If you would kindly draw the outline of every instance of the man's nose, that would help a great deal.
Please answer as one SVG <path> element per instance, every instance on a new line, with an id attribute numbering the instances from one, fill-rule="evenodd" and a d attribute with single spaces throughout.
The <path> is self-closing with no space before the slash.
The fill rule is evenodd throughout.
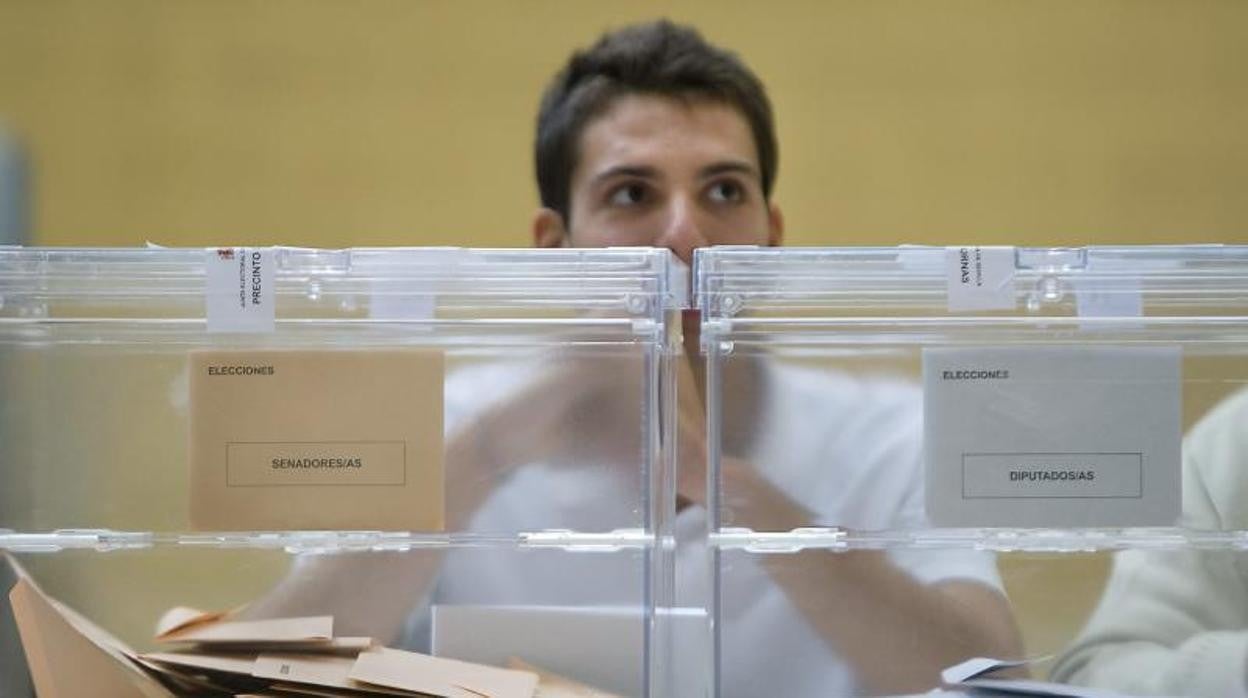
<path id="1" fill-rule="evenodd" d="M 694 250 L 709 244 L 706 234 L 706 223 L 702 218 L 702 213 L 694 202 L 685 197 L 673 197 L 668 209 L 664 229 L 658 245 L 669 249 L 687 264 L 691 264 Z"/>

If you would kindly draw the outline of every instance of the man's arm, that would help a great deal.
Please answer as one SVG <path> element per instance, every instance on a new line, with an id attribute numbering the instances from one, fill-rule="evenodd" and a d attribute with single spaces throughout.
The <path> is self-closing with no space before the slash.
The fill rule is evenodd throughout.
<path id="1" fill-rule="evenodd" d="M 879 551 L 805 551 L 797 564 L 785 564 L 784 556 L 768 556 L 763 566 L 817 631 L 855 669 L 860 685 L 873 694 L 922 692 L 939 686 L 941 670 L 972 657 L 1020 658 L 1021 645 L 1008 603 L 999 592 L 976 581 L 950 580 L 925 585 L 914 580 Z"/>
<path id="2" fill-rule="evenodd" d="M 1164 552 L 1131 550 L 1119 553 L 1102 601 L 1078 640 L 1062 655 L 1051 674 L 1055 680 L 1143 695 L 1176 695 L 1224 698 L 1248 697 L 1246 678 L 1248 654 L 1248 587 L 1235 562 L 1239 554 L 1231 551 L 1174 551 Z"/>
<path id="3" fill-rule="evenodd" d="M 760 555 L 762 566 L 823 639 L 854 668 L 862 688 L 874 693 L 920 692 L 939 686 L 941 670 L 971 657 L 1022 658 L 1022 643 L 1008 602 L 998 590 L 972 579 L 952 579 L 926 584 L 913 578 L 879 550 L 842 551 L 807 550 L 797 555 Z M 728 462 L 724 469 L 753 482 L 747 486 L 739 480 L 732 485 L 735 491 L 750 491 L 748 513 L 736 505 L 743 518 L 766 530 L 787 531 L 808 525 L 815 518 L 740 462 Z"/>
<path id="4" fill-rule="evenodd" d="M 515 370 L 533 372 L 534 377 L 500 389 L 497 375 L 460 374 L 454 392 L 475 405 L 451 425 L 445 446 L 444 466 L 447 477 L 447 531 L 467 531 L 471 519 L 514 469 L 525 464 L 547 460 L 555 449 L 568 446 L 569 414 L 588 402 L 600 406 L 611 402 L 616 394 L 633 395 L 619 386 L 636 377 L 639 364 L 635 359 L 614 367 L 599 361 L 564 360 L 541 366 L 526 363 Z M 406 551 L 348 551 L 300 556 L 280 582 L 237 614 L 240 619 L 333 615 L 336 634 L 372 637 L 385 644 L 396 640 L 412 610 L 427 602 L 445 557 L 445 548 L 416 546 Z M 600 449 L 610 446 L 609 438 L 591 439 Z"/>
<path id="5" fill-rule="evenodd" d="M 358 551 L 310 555 L 297 558 L 287 576 L 263 597 L 251 603 L 238 614 L 240 620 L 321 615 L 333 615 L 335 636 L 370 636 L 382 644 L 393 644 L 400 635 L 409 612 L 429 597 L 443 555 L 441 551 L 432 549 L 414 549 L 407 551 Z"/>
<path id="6" fill-rule="evenodd" d="M 810 550 L 796 555 L 759 555 L 760 563 L 821 637 L 853 667 L 863 688 L 874 693 L 918 692 L 939 686 L 941 670 L 974 656 L 1020 659 L 1023 646 L 1008 602 L 998 590 L 972 579 L 950 579 L 929 584 L 918 581 L 878 550 L 845 552 Z M 744 495 L 732 502 L 733 511 L 757 530 L 788 531 L 810 525 L 817 517 L 761 476 L 752 464 L 727 456 L 721 461 L 722 491 Z M 705 505 L 705 415 L 696 396 L 703 394 L 691 365 L 677 366 L 680 396 L 679 432 L 680 464 L 678 490 L 689 500 Z"/>
<path id="7" fill-rule="evenodd" d="M 1161 551 L 1132 550 L 1117 554 L 1112 574 L 1098 608 L 1074 645 L 1060 658 L 1053 671 L 1054 679 L 1136 693 L 1228 697 L 1248 695 L 1248 569 L 1243 552 L 1232 550 L 1187 550 Z M 1248 430 L 1242 428 L 1248 418 L 1248 392 L 1241 392 L 1205 417 L 1184 442 L 1183 477 L 1183 526 L 1197 530 L 1238 530 L 1248 527 Z"/>

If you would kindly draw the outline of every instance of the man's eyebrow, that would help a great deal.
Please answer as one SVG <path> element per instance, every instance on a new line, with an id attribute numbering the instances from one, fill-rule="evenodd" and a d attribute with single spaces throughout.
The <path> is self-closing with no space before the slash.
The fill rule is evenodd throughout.
<path id="1" fill-rule="evenodd" d="M 598 173 L 592 177 L 591 182 L 596 183 L 620 177 L 633 177 L 645 179 L 658 179 L 660 176 L 658 169 L 650 166 L 640 165 L 618 165 L 606 169 Z"/>
<path id="2" fill-rule="evenodd" d="M 702 168 L 699 173 L 700 179 L 708 179 L 719 175 L 731 173 L 736 173 L 757 178 L 761 178 L 758 169 L 753 165 L 747 161 L 741 160 L 732 160 L 714 163 Z"/>

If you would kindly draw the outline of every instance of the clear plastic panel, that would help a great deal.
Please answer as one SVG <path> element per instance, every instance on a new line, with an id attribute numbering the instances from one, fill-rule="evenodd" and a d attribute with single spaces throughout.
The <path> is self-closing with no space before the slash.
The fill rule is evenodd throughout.
<path id="1" fill-rule="evenodd" d="M 1233 403 L 1248 380 L 1248 247 L 1197 246 L 1148 248 L 1014 249 L 1005 292 L 1013 306 L 983 313 L 949 310 L 947 250 L 931 248 L 795 250 L 728 248 L 699 251 L 697 295 L 705 316 L 702 340 L 708 363 L 709 443 L 717 528 L 782 533 L 798 528 L 833 528 L 848 536 L 998 536 L 1069 527 L 1071 540 L 1092 536 L 1186 535 L 1203 540 L 1236 540 L 1234 522 L 1183 511 L 1183 437 L 1218 404 Z"/>
<path id="2" fill-rule="evenodd" d="M 668 252 L 659 250 L 274 250 L 276 318 L 272 332 L 208 333 L 205 312 L 205 250 L 1 250 L 0 269 L 0 547 L 25 567 L 47 596 L 142 652 L 160 648 L 151 630 L 162 612 L 177 605 L 232 612 L 237 620 L 333 615 L 335 636 L 374 638 L 380 645 L 493 667 L 524 662 L 549 691 L 579 687 L 622 696 L 676 695 L 670 665 L 653 666 L 679 640 L 666 612 L 673 590 L 669 568 L 654 557 L 667 510 L 663 399 L 673 396 L 664 367 L 671 353 L 668 317 L 686 295 Z M 0 614 L 0 694 L 28 694 L 26 658 L 11 614 Z M 50 643 L 57 654 L 80 641 Z M 0 574 L 7 593 L 16 573 Z"/>
<path id="3" fill-rule="evenodd" d="M 10 668 L 0 679 L 3 695 L 34 695 L 23 688 L 29 674 L 18 638 L 37 647 L 36 633 L 45 633 L 44 660 L 61 671 L 101 670 L 94 651 L 54 633 L 58 618 L 74 618 L 76 632 L 91 647 L 124 647 L 136 655 L 163 654 L 163 669 L 179 666 L 169 653 L 212 654 L 250 663 L 267 656 L 316 659 L 328 656 L 349 667 L 361 654 L 359 638 L 371 638 L 369 653 L 381 647 L 471 663 L 470 672 L 502 668 L 537 676 L 537 689 L 553 691 L 571 682 L 617 696 L 665 695 L 651 688 L 651 629 L 655 621 L 647 593 L 650 547 L 642 545 L 590 550 L 497 543 L 399 546 L 386 550 L 225 548 L 218 546 L 161 546 L 105 552 L 81 550 L 13 555 L 39 590 L 33 599 L 28 587 L 14 601 L 18 624 L 0 614 L 0 648 Z M 176 607 L 230 612 L 218 622 L 251 622 L 332 617 L 330 634 L 345 646 L 336 652 L 314 643 L 266 647 L 257 639 L 275 631 L 272 626 L 238 631 L 239 646 L 192 644 L 157 638 L 157 625 L 167 611 Z M 192 693 L 175 687 L 173 695 L 227 695 L 243 691 L 259 692 L 276 683 L 303 683 L 294 677 L 285 681 L 211 672 L 205 676 L 232 691 Z M 100 652 L 117 669 L 94 676 L 99 685 L 109 685 L 108 677 L 142 674 L 116 652 L 110 657 Z M 6 590 L 15 582 L 13 570 L 0 558 Z"/>
<path id="4" fill-rule="evenodd" d="M 327 350 L 302 348 L 286 354 L 325 363 L 339 356 L 367 363 L 371 351 L 402 348 L 419 360 L 440 355 L 447 373 L 435 383 L 430 409 L 445 409 L 439 456 L 444 474 L 446 532 L 490 534 L 556 528 L 598 531 L 624 527 L 647 528 L 646 468 L 652 455 L 647 437 L 650 374 L 656 351 L 644 344 L 621 341 L 549 347 L 448 347 L 416 341 L 447 338 L 447 333 L 412 337 L 396 332 L 392 343 L 369 346 L 328 329 L 324 333 L 356 348 Z M 92 528 L 169 533 L 206 529 L 190 517 L 194 497 L 190 445 L 194 395 L 188 385 L 193 349 L 171 344 L 82 344 L 52 341 L 39 347 L 5 344 L 0 349 L 6 397 L 0 412 L 0 436 L 5 474 L 1 526 L 23 532 Z M 227 347 L 232 356 L 285 368 L 271 357 L 272 345 L 245 351 L 237 342 Z M 272 442 L 306 439 L 307 430 L 273 433 Z M 312 511 L 304 524 L 295 517 L 286 528 L 324 528 Z M 362 511 L 357 525 L 334 528 L 383 528 Z M 481 510 L 504 506 L 513 517 L 492 518 Z M 394 386 L 377 394 L 402 399 L 404 391 Z M 393 433 L 380 431 L 355 437 L 382 440 Z M 240 522 L 220 521 L 221 528 L 238 531 Z M 350 395 L 327 394 L 325 400 L 350 400 Z M 412 504 L 428 500 L 428 495 L 416 493 Z M 418 526 L 385 527 L 405 531 Z M 281 497 L 280 487 L 267 494 Z"/>
<path id="5" fill-rule="evenodd" d="M 832 527 L 851 535 L 1003 536 L 1012 527 L 1017 535 L 1033 535 L 1032 530 L 1070 527 L 1073 547 L 1081 537 L 1110 535 L 1139 536 L 1157 528 L 1156 535 L 1219 539 L 1240 529 L 1234 521 L 1182 512 L 1183 436 L 1216 408 L 1241 412 L 1248 371 L 1248 326 L 1216 325 L 1195 329 L 1153 328 L 1147 339 L 1062 332 L 1041 328 L 969 333 L 928 331 L 912 345 L 896 338 L 902 323 L 881 324 L 855 332 L 789 334 L 738 329 L 728 353 L 710 356 L 710 381 L 719 394 L 717 415 L 719 471 L 716 487 L 720 528 L 776 533 L 804 527 Z M 924 360 L 947 350 L 973 368 L 986 357 L 996 366 L 1063 368 L 1036 386 L 983 386 L 942 395 L 939 376 L 924 378 Z M 1053 493 L 1063 514 L 1056 518 L 1042 510 L 1054 503 L 1030 490 L 1010 491 L 1008 482 L 973 479 L 987 467 L 1018 474 L 1029 453 L 1054 453 L 1044 475 L 1101 478 L 1106 489 Z M 1009 508 L 949 519 L 929 510 L 938 496 L 973 503 L 1000 500 Z M 989 455 L 969 450 L 954 470 L 927 460 L 938 457 L 944 440 L 971 444 L 987 440 Z M 1137 505 L 1147 477 L 1150 485 L 1170 489 L 1163 513 Z M 1111 367 L 1121 373 L 1093 381 L 1077 364 L 1091 361 L 1092 370 Z M 936 491 L 943 476 L 960 477 L 961 492 Z M 1120 515 L 1109 509 L 1117 499 L 1129 499 L 1132 507 Z M 937 430 L 946 427 L 971 433 L 960 441 Z M 770 505 L 777 495 L 802 506 L 798 509 Z M 1003 434 L 1017 434 L 1022 445 L 999 444 Z M 936 529 L 978 528 L 976 520 L 990 531 Z M 965 394 L 979 403 L 958 405 Z M 1109 479 L 1123 470 L 1121 482 Z"/>
<path id="6" fill-rule="evenodd" d="M 277 319 L 272 333 L 207 333 L 204 320 L 204 250 L 4 250 L 0 256 L 0 530 L 22 535 L 81 529 L 154 534 L 157 539 L 213 533 L 304 529 L 406 531 L 473 537 L 555 529 L 601 532 L 619 529 L 654 530 L 658 502 L 649 495 L 658 475 L 660 370 L 666 350 L 665 314 L 677 295 L 669 286 L 669 254 L 655 250 L 484 251 L 447 248 L 427 250 L 276 250 Z"/>
<path id="7" fill-rule="evenodd" d="M 939 248 L 769 250 L 732 247 L 699 251 L 695 268 L 707 373 L 709 491 L 713 587 L 707 607 L 714 624 L 715 696 L 910 695 L 942 687 L 940 670 L 976 656 L 1029 662 L 986 678 L 1060 683 L 1056 690 L 1093 687 L 1126 695 L 1242 696 L 1248 650 L 1248 506 L 1248 390 L 1248 248 L 1244 247 L 1013 248 L 995 310 L 950 308 L 950 251 Z"/>
<path id="8" fill-rule="evenodd" d="M 862 584 L 860 575 L 883 559 L 915 569 L 924 564 L 958 564 L 982 570 L 986 582 L 1001 590 L 1019 639 L 1015 655 L 998 659 L 1024 659 L 1023 665 L 980 678 L 1045 682 L 1055 691 L 1088 690 L 1087 696 L 1166 696 L 1202 698 L 1235 695 L 1244 691 L 1243 661 L 1248 610 L 1243 598 L 1248 579 L 1248 552 L 1222 547 L 1134 547 L 1116 550 L 1051 552 L 1036 551 L 986 552 L 959 546 L 916 546 L 897 543 L 877 549 L 813 548 L 785 552 L 724 548 L 718 555 L 717 682 L 719 696 L 787 695 L 797 698 L 832 696 L 965 695 L 941 680 L 940 671 L 977 655 L 983 640 L 974 632 L 938 625 L 933 614 L 917 612 L 918 604 L 898 603 L 881 592 L 880 583 Z M 1086 695 L 1040 691 L 1029 695 Z"/>

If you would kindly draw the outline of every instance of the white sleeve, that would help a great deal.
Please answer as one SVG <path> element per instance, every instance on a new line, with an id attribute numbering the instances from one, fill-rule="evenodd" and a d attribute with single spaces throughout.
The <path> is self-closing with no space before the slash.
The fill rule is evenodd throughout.
<path id="1" fill-rule="evenodd" d="M 1147 695 L 1177 695 L 1228 698 L 1244 698 L 1245 657 L 1248 653 L 1248 632 L 1242 629 L 1216 629 L 1226 626 L 1226 618 L 1243 615 L 1244 599 L 1241 581 L 1229 561 L 1231 554 L 1188 551 L 1164 553 L 1133 550 L 1119 554 L 1103 599 L 1078 641 L 1060 658 L 1051 675 L 1056 680 Z"/>
<path id="2" fill-rule="evenodd" d="M 1135 550 L 1119 553 L 1101 602 L 1077 642 L 1060 658 L 1051 675 L 1057 680 L 1139 693 L 1244 698 L 1248 646 L 1248 556 L 1232 550 L 1205 551 L 1188 549 L 1162 552 Z M 1248 437 L 1242 425 L 1248 415 L 1246 393 L 1219 408 L 1193 430 L 1184 447 L 1183 478 L 1184 526 L 1195 529 L 1228 530 L 1244 528 Z"/>
<path id="3" fill-rule="evenodd" d="M 825 414 L 829 422 L 823 430 L 805 430 L 819 436 L 796 451 L 797 439 L 783 441 L 783 452 L 768 456 L 784 462 L 785 456 L 802 467 L 787 484 L 790 496 L 818 514 L 821 523 L 862 530 L 918 531 L 932 527 L 925 514 L 923 394 L 911 384 L 886 380 L 857 379 L 829 374 L 816 377 L 802 377 L 787 387 L 792 405 L 787 413 L 770 414 L 772 429 L 806 423 Z M 993 554 L 964 548 L 940 548 L 920 550 L 912 547 L 890 549 L 888 559 L 923 585 L 956 579 L 979 582 L 1000 591 L 1002 585 Z M 831 475 L 821 466 L 826 463 L 836 470 Z M 795 400 L 792 395 L 805 396 L 805 401 Z"/>

